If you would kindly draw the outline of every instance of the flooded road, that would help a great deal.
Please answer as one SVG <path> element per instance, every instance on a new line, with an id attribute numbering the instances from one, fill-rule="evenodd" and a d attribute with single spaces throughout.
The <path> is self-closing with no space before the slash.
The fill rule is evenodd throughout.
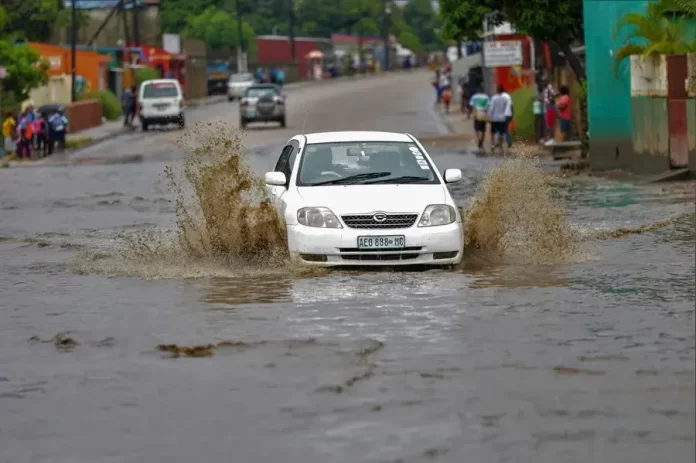
<path id="1" fill-rule="evenodd" d="M 305 276 L 279 269 L 248 269 L 170 262 L 130 268 L 114 266 L 104 256 L 126 252 L 121 239 L 144 229 L 172 230 L 176 221 L 163 169 L 182 156 L 168 132 L 148 137 L 135 133 L 129 141 L 97 146 L 74 157 L 88 159 L 114 159 L 137 151 L 145 156 L 137 163 L 8 169 L 0 171 L 0 307 L 0 462 L 102 462 L 279 461 L 291 463 L 356 462 L 685 462 L 694 460 L 694 361 L 695 247 L 693 183 L 643 186 L 588 177 L 561 178 L 554 201 L 565 205 L 583 251 L 576 260 L 545 265 L 473 254 L 457 271 L 393 272 L 329 272 Z M 356 93 L 365 99 L 364 112 L 307 120 L 307 131 L 354 127 L 361 118 L 375 128 L 433 135 L 442 123 L 432 115 L 427 77 L 416 75 L 369 83 L 351 82 L 330 90 L 299 89 L 289 97 L 316 99 L 329 108 Z M 502 164 L 500 159 L 434 151 L 439 170 L 458 166 L 465 173 L 463 182 L 451 188 L 454 197 L 464 208 L 471 203 L 482 181 Z M 252 130 L 246 135 L 253 167 L 261 172 L 274 163 L 282 143 L 299 130 L 297 124 L 286 131 Z M 199 114 L 220 118 L 230 107 L 218 104 Z M 413 100 L 396 100 L 391 92 L 412 92 Z M 80 263 L 84 251 L 93 257 L 88 268 Z M 184 353 L 171 345 L 204 347 Z"/>

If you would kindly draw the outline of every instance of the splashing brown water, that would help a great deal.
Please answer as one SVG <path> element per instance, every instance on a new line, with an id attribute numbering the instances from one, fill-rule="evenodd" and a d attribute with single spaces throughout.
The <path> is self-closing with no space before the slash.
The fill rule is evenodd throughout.
<path id="1" fill-rule="evenodd" d="M 582 258 L 578 237 L 568 224 L 565 206 L 553 195 L 554 179 L 543 171 L 539 162 L 526 156 L 507 160 L 489 174 L 481 186 L 473 202 L 463 214 L 465 247 L 468 257 L 474 255 L 488 259 L 511 261 L 520 261 L 541 264 L 572 261 Z"/>
<path id="2" fill-rule="evenodd" d="M 100 254 L 82 255 L 79 271 L 83 273 L 100 273 L 110 275 L 140 276 L 150 278 L 181 278 L 205 276 L 237 276 L 241 273 L 249 273 L 287 270 L 287 245 L 285 224 L 270 201 L 262 179 L 255 175 L 247 163 L 240 134 L 222 122 L 207 122 L 198 124 L 180 138 L 179 144 L 187 153 L 180 169 L 167 166 L 165 173 L 170 191 L 175 196 L 176 226 L 176 237 L 167 237 L 158 231 L 145 231 L 126 237 L 126 247 L 115 256 Z"/>

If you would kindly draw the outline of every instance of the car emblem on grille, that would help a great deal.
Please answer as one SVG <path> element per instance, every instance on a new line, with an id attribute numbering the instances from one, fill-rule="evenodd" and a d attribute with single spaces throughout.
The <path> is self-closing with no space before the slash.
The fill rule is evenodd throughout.
<path id="1" fill-rule="evenodd" d="M 387 218 L 386 214 L 382 213 L 377 213 L 373 215 L 373 220 L 376 222 L 381 223 L 386 221 L 387 219 Z"/>

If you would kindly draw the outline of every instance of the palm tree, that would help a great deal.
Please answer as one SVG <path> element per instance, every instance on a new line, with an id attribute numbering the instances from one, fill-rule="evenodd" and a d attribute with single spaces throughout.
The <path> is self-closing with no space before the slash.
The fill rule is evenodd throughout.
<path id="1" fill-rule="evenodd" d="M 618 67 L 625 58 L 634 55 L 639 55 L 645 58 L 666 55 L 682 54 L 696 52 L 696 38 L 688 38 L 685 19 L 696 19 L 696 0 L 654 0 L 648 4 L 645 13 L 632 12 L 624 15 L 616 25 L 615 40 L 626 28 L 631 31 L 626 35 L 623 45 L 616 51 L 614 63 L 614 72 L 618 73 Z"/>

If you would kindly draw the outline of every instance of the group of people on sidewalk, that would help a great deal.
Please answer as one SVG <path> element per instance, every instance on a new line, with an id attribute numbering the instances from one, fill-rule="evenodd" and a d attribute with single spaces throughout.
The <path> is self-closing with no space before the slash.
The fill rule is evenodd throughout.
<path id="1" fill-rule="evenodd" d="M 558 93 L 547 79 L 542 84 L 543 89 L 534 103 L 535 126 L 536 138 L 537 143 L 543 143 L 547 145 L 554 144 L 557 119 L 563 141 L 569 140 L 572 127 L 572 111 L 570 93 L 569 88 L 565 85 L 560 87 Z"/>
<path id="2" fill-rule="evenodd" d="M 281 88 L 285 83 L 286 77 L 284 69 L 281 67 L 272 66 L 267 72 L 261 67 L 257 68 L 257 69 L 254 73 L 254 79 L 259 83 L 269 83 L 277 85 Z"/>
<path id="3" fill-rule="evenodd" d="M 512 147 L 511 125 L 513 118 L 513 103 L 510 94 L 505 91 L 504 87 L 500 85 L 492 97 L 485 93 L 483 86 L 479 87 L 478 91 L 471 96 L 468 105 L 474 118 L 474 128 L 477 138 L 478 148 L 482 150 L 485 140 L 488 122 L 490 123 L 491 145 L 492 150 L 498 148 L 503 151 L 503 142 L 504 140 L 508 148 Z"/>
<path id="4" fill-rule="evenodd" d="M 28 159 L 32 157 L 32 153 L 38 153 L 41 158 L 52 154 L 56 148 L 62 152 L 65 148 L 66 133 L 68 128 L 68 119 L 61 108 L 50 114 L 44 112 L 40 113 L 36 112 L 33 104 L 29 104 L 19 115 L 7 112 L 2 126 L 4 145 L 3 155 L 9 155 L 16 153 L 17 158 Z"/>

